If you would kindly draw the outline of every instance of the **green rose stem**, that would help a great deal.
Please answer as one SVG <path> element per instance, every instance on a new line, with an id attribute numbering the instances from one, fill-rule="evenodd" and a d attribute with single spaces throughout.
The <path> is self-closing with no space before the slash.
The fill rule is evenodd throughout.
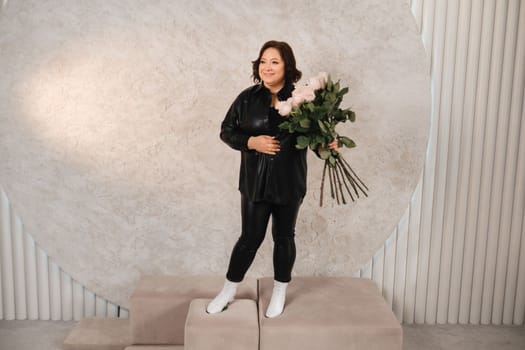
<path id="1" fill-rule="evenodd" d="M 337 183 L 339 186 L 339 190 L 341 199 L 343 204 L 346 204 L 346 200 L 345 199 L 343 190 L 342 186 L 342 182 L 339 171 L 339 168 L 336 166 L 334 166 L 334 172 L 336 176 Z M 335 164 L 337 165 L 337 163 Z"/>
<path id="2" fill-rule="evenodd" d="M 343 161 L 344 166 L 343 169 L 345 169 L 345 173 L 347 173 L 347 177 L 352 180 L 365 196 L 368 197 L 367 193 L 365 192 L 369 190 L 368 188 L 365 184 L 358 176 L 353 170 L 346 160 L 342 157 L 338 157 Z M 354 189 L 358 198 L 359 198 L 359 194 L 355 187 L 354 188 Z M 366 191 L 359 185 L 361 184 L 366 190 Z M 356 180 L 357 178 L 357 181 L 354 180 L 354 176 Z M 352 175 L 349 175 L 351 171 Z"/>
<path id="3" fill-rule="evenodd" d="M 336 165 L 339 169 L 339 170 L 342 175 L 343 183 L 346 189 L 349 194 L 352 201 L 354 201 L 354 198 L 348 186 L 346 177 L 341 165 L 340 162 L 337 162 Z"/>
<path id="4" fill-rule="evenodd" d="M 345 189 L 353 202 L 360 197 L 359 191 L 367 197 L 368 188 L 353 170 L 346 160 L 343 158 L 341 154 L 334 151 L 332 155 L 335 161 L 330 162 L 329 160 L 325 160 L 321 182 L 320 191 L 320 205 L 322 208 L 324 195 L 324 187 L 327 170 L 330 184 L 330 192 L 331 198 L 335 199 L 338 205 L 342 203 L 347 205 L 347 201 L 345 197 Z"/>
<path id="5" fill-rule="evenodd" d="M 323 191 L 325 178 L 327 167 L 328 169 L 328 164 L 326 161 L 324 167 L 322 177 L 320 189 L 320 205 L 322 208 L 323 200 Z"/>
<path id="6" fill-rule="evenodd" d="M 346 187 L 346 182 L 345 178 L 344 173 L 340 168 L 339 164 L 336 163 L 335 169 L 336 169 L 338 176 L 339 179 L 340 177 L 339 184 L 341 195 L 341 196 L 343 199 L 343 204 L 346 204 L 346 201 L 343 194 L 344 192 L 343 184 L 345 187 L 350 196 L 351 199 L 353 199 L 352 193 L 348 192 L 348 187 Z"/>
<path id="7" fill-rule="evenodd" d="M 329 165 L 329 170 L 328 168 L 329 174 L 330 185 L 331 197 L 334 198 L 335 198 L 333 186 L 333 174 L 332 169 Z"/>
<path id="8" fill-rule="evenodd" d="M 339 193 L 337 187 L 337 183 L 336 172 L 334 167 L 332 167 L 330 168 L 332 175 L 332 179 L 334 187 L 334 191 L 336 196 L 336 200 L 338 205 L 340 204 L 339 195 Z"/>

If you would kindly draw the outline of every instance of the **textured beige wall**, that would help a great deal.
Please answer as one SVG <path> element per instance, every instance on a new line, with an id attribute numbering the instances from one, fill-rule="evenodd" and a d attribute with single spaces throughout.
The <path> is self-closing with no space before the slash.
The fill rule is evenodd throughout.
<path id="1" fill-rule="evenodd" d="M 357 112 L 358 122 L 340 129 L 354 138 L 359 148 L 344 153 L 371 188 L 371 197 L 347 206 L 318 208 L 318 193 L 322 164 L 313 157 L 309 157 L 309 190 L 297 226 L 298 257 L 295 274 L 348 275 L 376 251 L 394 227 L 406 206 L 422 168 L 429 124 L 430 92 L 424 52 L 407 2 L 400 0 L 284 2 L 276 1 L 98 1 L 80 2 L 11 0 L 0 13 L 0 162 L 0 181 L 27 230 L 62 268 L 94 291 L 124 306 L 138 276 L 143 273 L 198 274 L 224 274 L 233 243 L 239 234 L 238 154 L 218 140 L 219 125 L 230 103 L 239 92 L 250 84 L 250 66 L 263 42 L 270 39 L 286 40 L 292 45 L 305 78 L 325 69 L 352 89 L 345 102 Z M 249 275 L 271 275 L 271 243 L 268 238 Z"/>

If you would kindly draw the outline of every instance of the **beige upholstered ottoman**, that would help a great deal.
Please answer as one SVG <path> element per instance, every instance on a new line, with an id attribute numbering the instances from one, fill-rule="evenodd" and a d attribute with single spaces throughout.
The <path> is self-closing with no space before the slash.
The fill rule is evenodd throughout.
<path id="1" fill-rule="evenodd" d="M 286 349 L 291 350 L 356 350 L 360 349 L 371 350 L 402 350 L 402 329 L 398 321 L 384 300 L 375 284 L 371 280 L 346 277 L 295 277 L 288 286 L 287 300 L 283 314 L 270 320 L 263 315 L 269 303 L 273 286 L 273 278 L 264 278 L 259 280 L 260 350 Z"/>
<path id="2" fill-rule="evenodd" d="M 79 321 L 69 333 L 63 343 L 63 349 L 68 350 L 121 350 L 131 343 L 131 338 L 129 332 L 129 319 L 112 319 L 84 318 Z M 1 345 L 0 339 L 0 348 L 5 349 Z"/>
<path id="3" fill-rule="evenodd" d="M 236 300 L 227 307 L 223 312 L 216 314 L 208 314 L 206 311 L 206 306 L 212 299 L 196 299 L 191 302 L 185 326 L 185 339 L 184 350 L 258 350 L 259 342 L 259 333 L 257 303 L 253 300 Z"/>
<path id="4" fill-rule="evenodd" d="M 139 344 L 158 345 L 166 344 L 177 345 L 184 344 L 184 327 L 190 303 L 194 298 L 212 298 L 220 291 L 224 283 L 224 277 L 211 277 L 195 276 L 189 277 L 167 276 L 143 276 L 139 281 L 136 288 L 130 298 L 130 327 L 132 344 L 139 345 Z M 257 300 L 257 279 L 245 279 L 238 289 L 237 298 Z"/>

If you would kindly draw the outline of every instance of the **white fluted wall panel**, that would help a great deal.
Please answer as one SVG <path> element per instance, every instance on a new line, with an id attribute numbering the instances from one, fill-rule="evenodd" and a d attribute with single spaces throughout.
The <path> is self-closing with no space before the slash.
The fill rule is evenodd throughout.
<path id="1" fill-rule="evenodd" d="M 31 236 L 24 231 L 21 219 L 12 211 L 4 191 L 0 188 L 0 319 L 11 320 L 79 320 L 86 317 L 113 318 L 126 318 L 130 315 L 128 311 L 89 291 L 64 271 L 36 244 Z"/>
<path id="2" fill-rule="evenodd" d="M 424 174 L 408 209 L 391 238 L 370 262 L 373 267 L 371 277 L 376 283 L 389 303 L 391 298 L 390 271 L 395 270 L 393 308 L 398 319 L 406 323 L 455 323 L 523 325 L 525 314 L 525 227 L 524 219 L 525 185 L 525 123 L 524 119 L 525 43 L 525 4 L 518 0 L 412 0 L 411 8 L 421 31 L 422 39 L 431 60 L 430 71 L 432 79 L 432 122 Z M 392 256 L 396 256 L 393 269 L 383 257 Z"/>

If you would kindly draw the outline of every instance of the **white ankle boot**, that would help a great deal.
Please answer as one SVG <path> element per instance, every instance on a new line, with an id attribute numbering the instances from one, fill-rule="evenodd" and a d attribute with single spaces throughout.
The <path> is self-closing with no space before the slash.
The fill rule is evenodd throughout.
<path id="1" fill-rule="evenodd" d="M 284 308 L 286 295 L 286 291 L 288 284 L 274 280 L 274 286 L 272 295 L 270 303 L 266 312 L 266 317 L 271 318 L 278 316 L 282 313 Z"/>
<path id="2" fill-rule="evenodd" d="M 239 283 L 226 280 L 222 290 L 207 306 L 206 311 L 210 314 L 215 314 L 223 311 L 227 306 L 227 305 L 233 301 L 237 290 L 237 287 Z"/>

